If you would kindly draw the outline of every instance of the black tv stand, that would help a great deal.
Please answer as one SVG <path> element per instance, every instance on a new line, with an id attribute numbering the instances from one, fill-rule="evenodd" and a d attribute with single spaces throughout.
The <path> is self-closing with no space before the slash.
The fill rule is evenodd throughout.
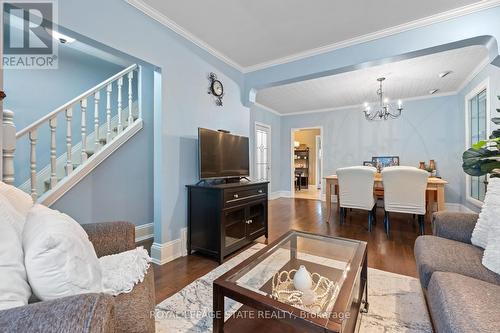
<path id="1" fill-rule="evenodd" d="M 188 186 L 188 254 L 195 251 L 215 257 L 221 264 L 226 256 L 244 247 L 263 235 L 268 236 L 268 182 L 243 182 L 238 181 L 214 184 L 206 182 Z"/>

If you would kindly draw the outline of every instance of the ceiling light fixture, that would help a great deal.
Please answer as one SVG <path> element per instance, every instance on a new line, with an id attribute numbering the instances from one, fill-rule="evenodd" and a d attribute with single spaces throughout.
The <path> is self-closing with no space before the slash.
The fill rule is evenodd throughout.
<path id="1" fill-rule="evenodd" d="M 386 120 L 390 118 L 398 118 L 401 114 L 403 109 L 401 100 L 398 100 L 398 106 L 391 105 L 388 98 L 384 98 L 383 93 L 382 82 L 386 79 L 383 77 L 376 79 L 379 83 L 379 88 L 377 91 L 377 95 L 379 99 L 379 104 L 374 106 L 374 111 L 369 103 L 365 102 L 363 111 L 366 119 L 369 120 Z"/>
<path id="2" fill-rule="evenodd" d="M 429 94 L 432 94 L 430 95 L 434 94 L 440 90 L 438 89 L 431 89 L 430 91 L 429 89 Z"/>
<path id="3" fill-rule="evenodd" d="M 52 30 L 51 34 L 54 39 L 58 40 L 63 44 L 69 44 L 74 42 L 76 40 L 73 38 L 68 36 L 53 30 Z"/>
<path id="4" fill-rule="evenodd" d="M 443 78 L 452 73 L 452 71 L 444 71 L 440 73 L 437 75 L 441 78 Z"/>

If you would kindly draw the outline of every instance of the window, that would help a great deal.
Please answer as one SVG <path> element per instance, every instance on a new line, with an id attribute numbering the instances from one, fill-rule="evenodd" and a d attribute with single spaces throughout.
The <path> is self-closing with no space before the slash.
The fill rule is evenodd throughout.
<path id="1" fill-rule="evenodd" d="M 475 143 L 481 140 L 487 139 L 489 135 L 489 128 L 488 81 L 486 81 L 473 90 L 466 98 L 466 149 L 470 148 Z M 467 200 L 472 203 L 480 206 L 484 200 L 486 189 L 486 176 L 475 177 L 467 176 L 466 189 Z"/>

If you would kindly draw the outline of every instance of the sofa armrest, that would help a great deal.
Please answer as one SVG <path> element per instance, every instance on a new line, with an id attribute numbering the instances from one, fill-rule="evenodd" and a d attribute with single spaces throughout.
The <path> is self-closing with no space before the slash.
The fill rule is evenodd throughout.
<path id="1" fill-rule="evenodd" d="M 436 236 L 466 243 L 471 243 L 471 236 L 478 218 L 478 214 L 474 213 L 452 212 L 438 212 L 433 214 L 433 234 Z"/>
<path id="2" fill-rule="evenodd" d="M 87 233 L 93 245 L 98 257 L 114 254 L 130 250 L 135 248 L 135 228 L 134 224 L 127 222 L 103 222 L 105 223 L 83 224 L 81 225 Z"/>
<path id="3" fill-rule="evenodd" d="M 101 294 L 84 294 L 75 296 L 65 297 L 57 300 L 40 302 L 10 309 L 0 311 L 0 327 L 3 332 L 60 332 L 105 333 L 115 331 L 114 300 L 112 296 Z"/>

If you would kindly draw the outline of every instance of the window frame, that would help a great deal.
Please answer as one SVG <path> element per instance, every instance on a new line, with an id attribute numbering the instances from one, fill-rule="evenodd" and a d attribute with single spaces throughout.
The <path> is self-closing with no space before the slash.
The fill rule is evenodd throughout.
<path id="1" fill-rule="evenodd" d="M 465 97 L 465 140 L 465 151 L 471 147 L 470 142 L 471 131 L 470 116 L 469 114 L 470 110 L 470 101 L 481 93 L 486 89 L 486 132 L 488 137 L 491 130 L 491 121 L 490 123 L 491 116 L 490 111 L 491 107 L 490 100 L 490 78 L 488 77 L 468 93 Z M 465 177 L 465 189 L 466 201 L 480 208 L 483 206 L 483 202 L 472 197 L 470 192 L 471 182 L 471 176 L 466 174 Z M 486 179 L 490 178 L 487 174 Z"/>

